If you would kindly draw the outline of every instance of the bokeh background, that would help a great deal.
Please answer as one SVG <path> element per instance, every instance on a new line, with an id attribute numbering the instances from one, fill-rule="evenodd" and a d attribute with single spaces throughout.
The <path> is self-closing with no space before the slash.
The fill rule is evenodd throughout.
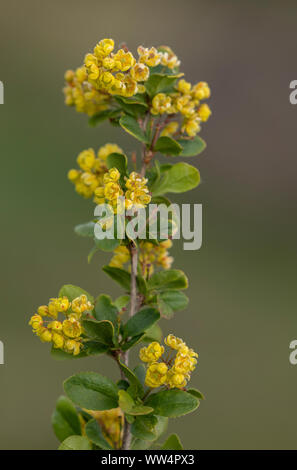
<path id="1" fill-rule="evenodd" d="M 191 161 L 201 170 L 202 182 L 199 188 L 180 197 L 178 201 L 202 203 L 204 212 L 203 247 L 197 252 L 185 252 L 178 242 L 174 250 L 175 266 L 184 268 L 190 279 L 189 294 L 191 301 L 187 311 L 178 314 L 169 322 L 162 320 L 163 330 L 181 336 L 200 353 L 200 364 L 191 383 L 203 391 L 207 398 L 197 412 L 172 422 L 170 431 L 178 430 L 185 447 L 195 449 L 270 449 L 297 448 L 297 369 L 289 363 L 289 342 L 297 337 L 296 296 L 296 169 L 297 108 L 289 103 L 289 83 L 296 77 L 297 1 L 173 0 L 82 1 L 1 0 L 0 31 L 0 77 L 5 89 L 5 104 L 0 107 L 1 195 L 1 296 L 0 339 L 5 343 L 5 365 L 0 366 L 0 449 L 55 449 L 58 443 L 51 430 L 50 417 L 65 378 L 78 371 L 94 370 L 117 377 L 117 370 L 108 358 L 101 357 L 85 360 L 57 362 L 50 358 L 48 348 L 33 337 L 27 323 L 30 315 L 65 283 L 80 285 L 95 294 L 106 292 L 117 297 L 121 292 L 100 269 L 110 256 L 98 253 L 89 266 L 86 257 L 92 243 L 73 234 L 73 226 L 91 219 L 93 204 L 77 196 L 65 176 L 81 149 L 116 141 L 128 151 L 133 150 L 134 141 L 120 131 L 107 125 L 94 129 L 88 128 L 86 117 L 64 106 L 62 92 L 64 70 L 80 64 L 85 53 L 102 37 L 113 37 L 117 43 L 125 40 L 134 52 L 137 45 L 170 45 L 182 60 L 182 69 L 190 81 L 208 80 L 213 92 L 210 103 L 214 114 L 201 133 L 208 143 L 207 151 Z"/>

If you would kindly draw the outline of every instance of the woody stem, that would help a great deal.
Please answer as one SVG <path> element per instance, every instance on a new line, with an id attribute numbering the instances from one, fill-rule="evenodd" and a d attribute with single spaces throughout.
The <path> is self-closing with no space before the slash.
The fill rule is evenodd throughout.
<path id="1" fill-rule="evenodd" d="M 135 315 L 136 311 L 137 301 L 137 284 L 136 277 L 137 279 L 137 274 L 138 254 L 137 247 L 132 241 L 129 247 L 130 254 L 131 260 L 131 273 L 130 296 L 130 305 L 129 316 L 130 318 Z M 125 423 L 123 441 L 122 449 L 127 450 L 130 448 L 132 435 L 131 436 L 130 425 L 125 418 Z M 129 362 L 129 351 L 124 352 L 123 360 L 125 365 L 128 366 Z"/>

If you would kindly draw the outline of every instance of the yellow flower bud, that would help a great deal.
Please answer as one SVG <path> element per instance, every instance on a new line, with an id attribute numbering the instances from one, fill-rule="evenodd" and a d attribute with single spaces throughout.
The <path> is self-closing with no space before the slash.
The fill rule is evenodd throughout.
<path id="1" fill-rule="evenodd" d="M 52 330 L 57 332 L 62 331 L 62 323 L 59 321 L 53 321 L 48 324 L 48 328 Z"/>
<path id="2" fill-rule="evenodd" d="M 189 82 L 187 82 L 183 79 L 178 82 L 177 90 L 178 89 L 181 93 L 188 94 L 191 90 L 191 83 Z"/>
<path id="3" fill-rule="evenodd" d="M 52 340 L 54 347 L 59 349 L 63 348 L 64 343 L 64 339 L 62 335 L 54 332 L 52 335 Z"/>
<path id="4" fill-rule="evenodd" d="M 33 331 L 37 332 L 42 326 L 43 324 L 43 320 L 41 316 L 36 314 L 32 316 L 29 323 L 32 327 Z"/>
<path id="5" fill-rule="evenodd" d="M 68 179 L 73 182 L 77 181 L 80 177 L 80 173 L 79 171 L 75 169 L 71 169 L 70 171 L 69 169 L 68 175 Z"/>
<path id="6" fill-rule="evenodd" d="M 48 306 L 44 305 L 37 308 L 39 309 L 37 310 L 39 315 L 43 316 L 47 316 L 49 312 Z"/>
<path id="7" fill-rule="evenodd" d="M 211 114 L 211 111 L 208 105 L 206 104 L 202 104 L 198 109 L 197 113 L 200 119 L 204 122 L 208 120 Z"/>
<path id="8" fill-rule="evenodd" d="M 43 328 L 38 334 L 39 338 L 40 336 L 41 341 L 46 342 L 51 342 L 52 340 L 52 332 L 50 331 L 46 328 Z"/>

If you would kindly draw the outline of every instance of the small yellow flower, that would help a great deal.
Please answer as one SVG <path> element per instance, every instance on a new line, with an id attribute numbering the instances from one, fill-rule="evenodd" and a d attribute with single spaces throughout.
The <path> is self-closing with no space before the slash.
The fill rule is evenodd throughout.
<path id="1" fill-rule="evenodd" d="M 186 132 L 189 137 L 194 137 L 201 129 L 199 122 L 200 121 L 196 118 L 192 118 L 194 119 L 188 119 L 184 121 L 182 128 L 183 132 Z"/>
<path id="2" fill-rule="evenodd" d="M 197 113 L 200 119 L 204 122 L 208 120 L 211 114 L 211 111 L 208 105 L 204 103 L 198 109 Z"/>
<path id="3" fill-rule="evenodd" d="M 98 59 L 102 59 L 110 54 L 114 49 L 114 43 L 113 39 L 103 39 L 95 46 L 94 51 L 94 53 Z"/>
<path id="4" fill-rule="evenodd" d="M 124 264 L 127 263 L 130 259 L 130 254 L 128 248 L 123 245 L 118 247 L 114 250 L 114 255 L 111 260 L 109 264 L 109 266 L 121 268 L 123 268 Z"/>
<path id="5" fill-rule="evenodd" d="M 137 51 L 139 55 L 139 60 L 140 62 L 145 64 L 150 67 L 154 67 L 160 64 L 161 60 L 161 55 L 157 50 L 155 47 L 151 47 L 150 49 L 139 46 L 137 50 Z"/>
<path id="6" fill-rule="evenodd" d="M 150 364 L 147 370 L 145 380 L 145 384 L 149 387 L 154 388 L 159 387 L 165 383 L 167 378 L 168 366 L 164 363 L 154 363 Z"/>
<path id="7" fill-rule="evenodd" d="M 79 354 L 82 344 L 79 342 L 71 339 L 67 339 L 64 343 L 64 348 L 66 352 L 71 353 L 75 356 Z"/>
<path id="8" fill-rule="evenodd" d="M 59 321 L 55 321 L 57 320 L 53 321 L 48 324 L 48 328 L 52 330 L 57 332 L 62 331 L 62 323 Z"/>
<path id="9" fill-rule="evenodd" d="M 191 89 L 191 83 L 186 81 L 183 79 L 179 81 L 178 84 L 177 88 L 181 93 L 186 94 L 190 93 Z"/>
<path id="10" fill-rule="evenodd" d="M 122 149 L 116 144 L 108 143 L 98 149 L 98 158 L 103 159 L 101 160 L 106 160 L 109 154 L 110 155 L 112 153 L 123 153 Z"/>
<path id="11" fill-rule="evenodd" d="M 155 341 L 151 343 L 150 342 L 149 346 L 145 347 L 140 350 L 139 355 L 140 359 L 144 362 L 148 362 L 148 363 L 157 361 L 163 354 L 164 352 L 164 346 L 162 346 L 157 342 Z"/>
<path id="12" fill-rule="evenodd" d="M 47 316 L 49 312 L 48 307 L 47 305 L 45 305 L 38 307 L 38 311 L 37 309 L 39 315 L 43 316 Z"/>
<path id="13" fill-rule="evenodd" d="M 119 49 L 115 55 L 113 57 L 114 63 L 115 61 L 115 66 L 116 70 L 124 72 L 128 70 L 132 67 L 133 67 L 136 61 L 131 52 L 126 52 L 122 49 Z"/>
<path id="14" fill-rule="evenodd" d="M 55 348 L 62 349 L 64 344 L 64 338 L 61 334 L 54 332 L 53 331 L 52 337 L 52 341 Z"/>
<path id="15" fill-rule="evenodd" d="M 179 123 L 176 121 L 172 121 L 165 126 L 160 135 L 163 136 L 171 136 L 176 133 L 179 127 Z"/>
<path id="16" fill-rule="evenodd" d="M 80 322 L 75 319 L 76 318 L 72 318 L 63 321 L 63 325 L 62 326 L 63 332 L 67 337 L 72 338 L 79 338 L 82 332 L 82 328 Z"/>
<path id="17" fill-rule="evenodd" d="M 193 94 L 194 97 L 199 100 L 207 99 L 209 98 L 211 93 L 208 84 L 205 82 L 200 82 L 195 85 L 194 85 L 192 90 Z"/>
<path id="18" fill-rule="evenodd" d="M 86 79 L 87 81 L 87 72 L 86 67 L 82 66 L 82 67 L 76 69 L 75 74 L 75 76 L 77 80 L 79 83 L 83 83 Z"/>
<path id="19" fill-rule="evenodd" d="M 165 339 L 164 341 L 166 345 L 175 350 L 178 350 L 182 345 L 183 347 L 184 343 L 182 339 L 177 337 L 172 334 L 169 334 Z"/>
<path id="20" fill-rule="evenodd" d="M 105 184 L 112 183 L 113 183 L 117 182 L 120 178 L 120 173 L 117 168 L 111 168 L 104 176 L 103 180 Z"/>
<path id="21" fill-rule="evenodd" d="M 40 338 L 42 342 L 51 342 L 52 340 L 52 332 L 47 329 L 48 328 L 42 328 L 42 329 L 37 332 L 39 333 L 37 333 Z"/>
<path id="22" fill-rule="evenodd" d="M 137 63 L 131 68 L 130 73 L 132 78 L 138 82 L 142 82 L 147 80 L 149 76 L 149 69 L 145 64 L 141 63 Z"/>
<path id="23" fill-rule="evenodd" d="M 86 410 L 91 416 L 97 420 L 102 430 L 103 435 L 108 442 L 116 449 L 120 449 L 122 445 L 122 441 L 124 428 L 124 413 L 120 408 L 110 409 L 111 410 L 98 411 Z"/>
<path id="24" fill-rule="evenodd" d="M 95 161 L 95 153 L 93 149 L 91 148 L 88 149 L 83 151 L 79 154 L 77 158 L 77 162 L 81 169 L 85 171 L 88 171 L 92 169 L 94 165 Z"/>
<path id="25" fill-rule="evenodd" d="M 41 316 L 36 314 L 32 316 L 30 320 L 29 325 L 31 325 L 34 332 L 36 332 L 41 328 L 43 324 L 43 320 Z"/>
<path id="26" fill-rule="evenodd" d="M 83 295 L 80 296 L 71 301 L 71 305 L 72 311 L 76 313 L 80 314 L 87 310 L 92 310 L 94 306 L 92 304 L 87 298 L 87 296 L 83 294 Z"/>
<path id="27" fill-rule="evenodd" d="M 166 93 L 157 93 L 159 94 L 155 95 L 152 101 L 152 106 L 151 113 L 154 114 L 163 114 L 167 112 L 168 114 L 171 110 L 172 106 L 172 100 L 170 96 L 165 94 Z"/>
<path id="28" fill-rule="evenodd" d="M 76 182 L 80 177 L 80 173 L 81 175 L 80 171 L 79 171 L 75 169 L 71 169 L 70 171 L 69 169 L 68 175 L 68 179 L 73 182 Z"/>

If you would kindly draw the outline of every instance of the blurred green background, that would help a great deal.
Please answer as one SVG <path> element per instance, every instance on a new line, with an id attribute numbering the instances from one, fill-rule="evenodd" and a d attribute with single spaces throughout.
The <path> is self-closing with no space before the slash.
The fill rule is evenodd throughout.
<path id="1" fill-rule="evenodd" d="M 169 322 L 161 321 L 165 333 L 174 332 L 200 352 L 200 363 L 191 383 L 205 393 L 207 399 L 196 413 L 171 422 L 170 430 L 178 430 L 187 449 L 297 448 L 297 368 L 289 364 L 289 342 L 297 337 L 296 298 L 296 164 L 297 108 L 289 104 L 289 84 L 296 76 L 297 2 L 188 0 L 184 2 L 174 0 L 80 1 L 2 0 L 0 22 L 0 77 L 5 89 L 5 104 L 0 106 L 2 223 L 1 228 L 1 298 L 0 339 L 5 343 L 5 365 L 0 366 L 0 449 L 53 449 L 58 446 L 49 421 L 57 398 L 62 392 L 62 380 L 77 371 L 94 370 L 117 377 L 117 370 L 109 358 L 56 362 L 50 358 L 48 347 L 34 338 L 27 324 L 30 315 L 65 283 L 80 285 L 94 294 L 105 292 L 117 297 L 121 292 L 100 269 L 110 256 L 98 254 L 89 266 L 86 257 L 91 243 L 74 235 L 73 226 L 92 217 L 93 204 L 76 195 L 66 176 L 79 151 L 92 146 L 96 148 L 107 142 L 118 142 L 128 152 L 133 150 L 135 142 L 119 130 L 105 125 L 95 129 L 88 128 L 86 117 L 64 106 L 62 92 L 64 70 L 81 64 L 84 55 L 102 37 L 113 37 L 117 43 L 125 41 L 134 52 L 138 45 L 169 44 L 182 60 L 182 69 L 190 81 L 209 81 L 212 91 L 211 104 L 213 115 L 201 134 L 208 144 L 207 151 L 192 161 L 201 170 L 202 182 L 199 188 L 183 196 L 179 201 L 202 203 L 204 212 L 203 247 L 198 252 L 184 251 L 178 242 L 174 250 L 175 267 L 182 267 L 190 278 L 190 307 Z"/>

